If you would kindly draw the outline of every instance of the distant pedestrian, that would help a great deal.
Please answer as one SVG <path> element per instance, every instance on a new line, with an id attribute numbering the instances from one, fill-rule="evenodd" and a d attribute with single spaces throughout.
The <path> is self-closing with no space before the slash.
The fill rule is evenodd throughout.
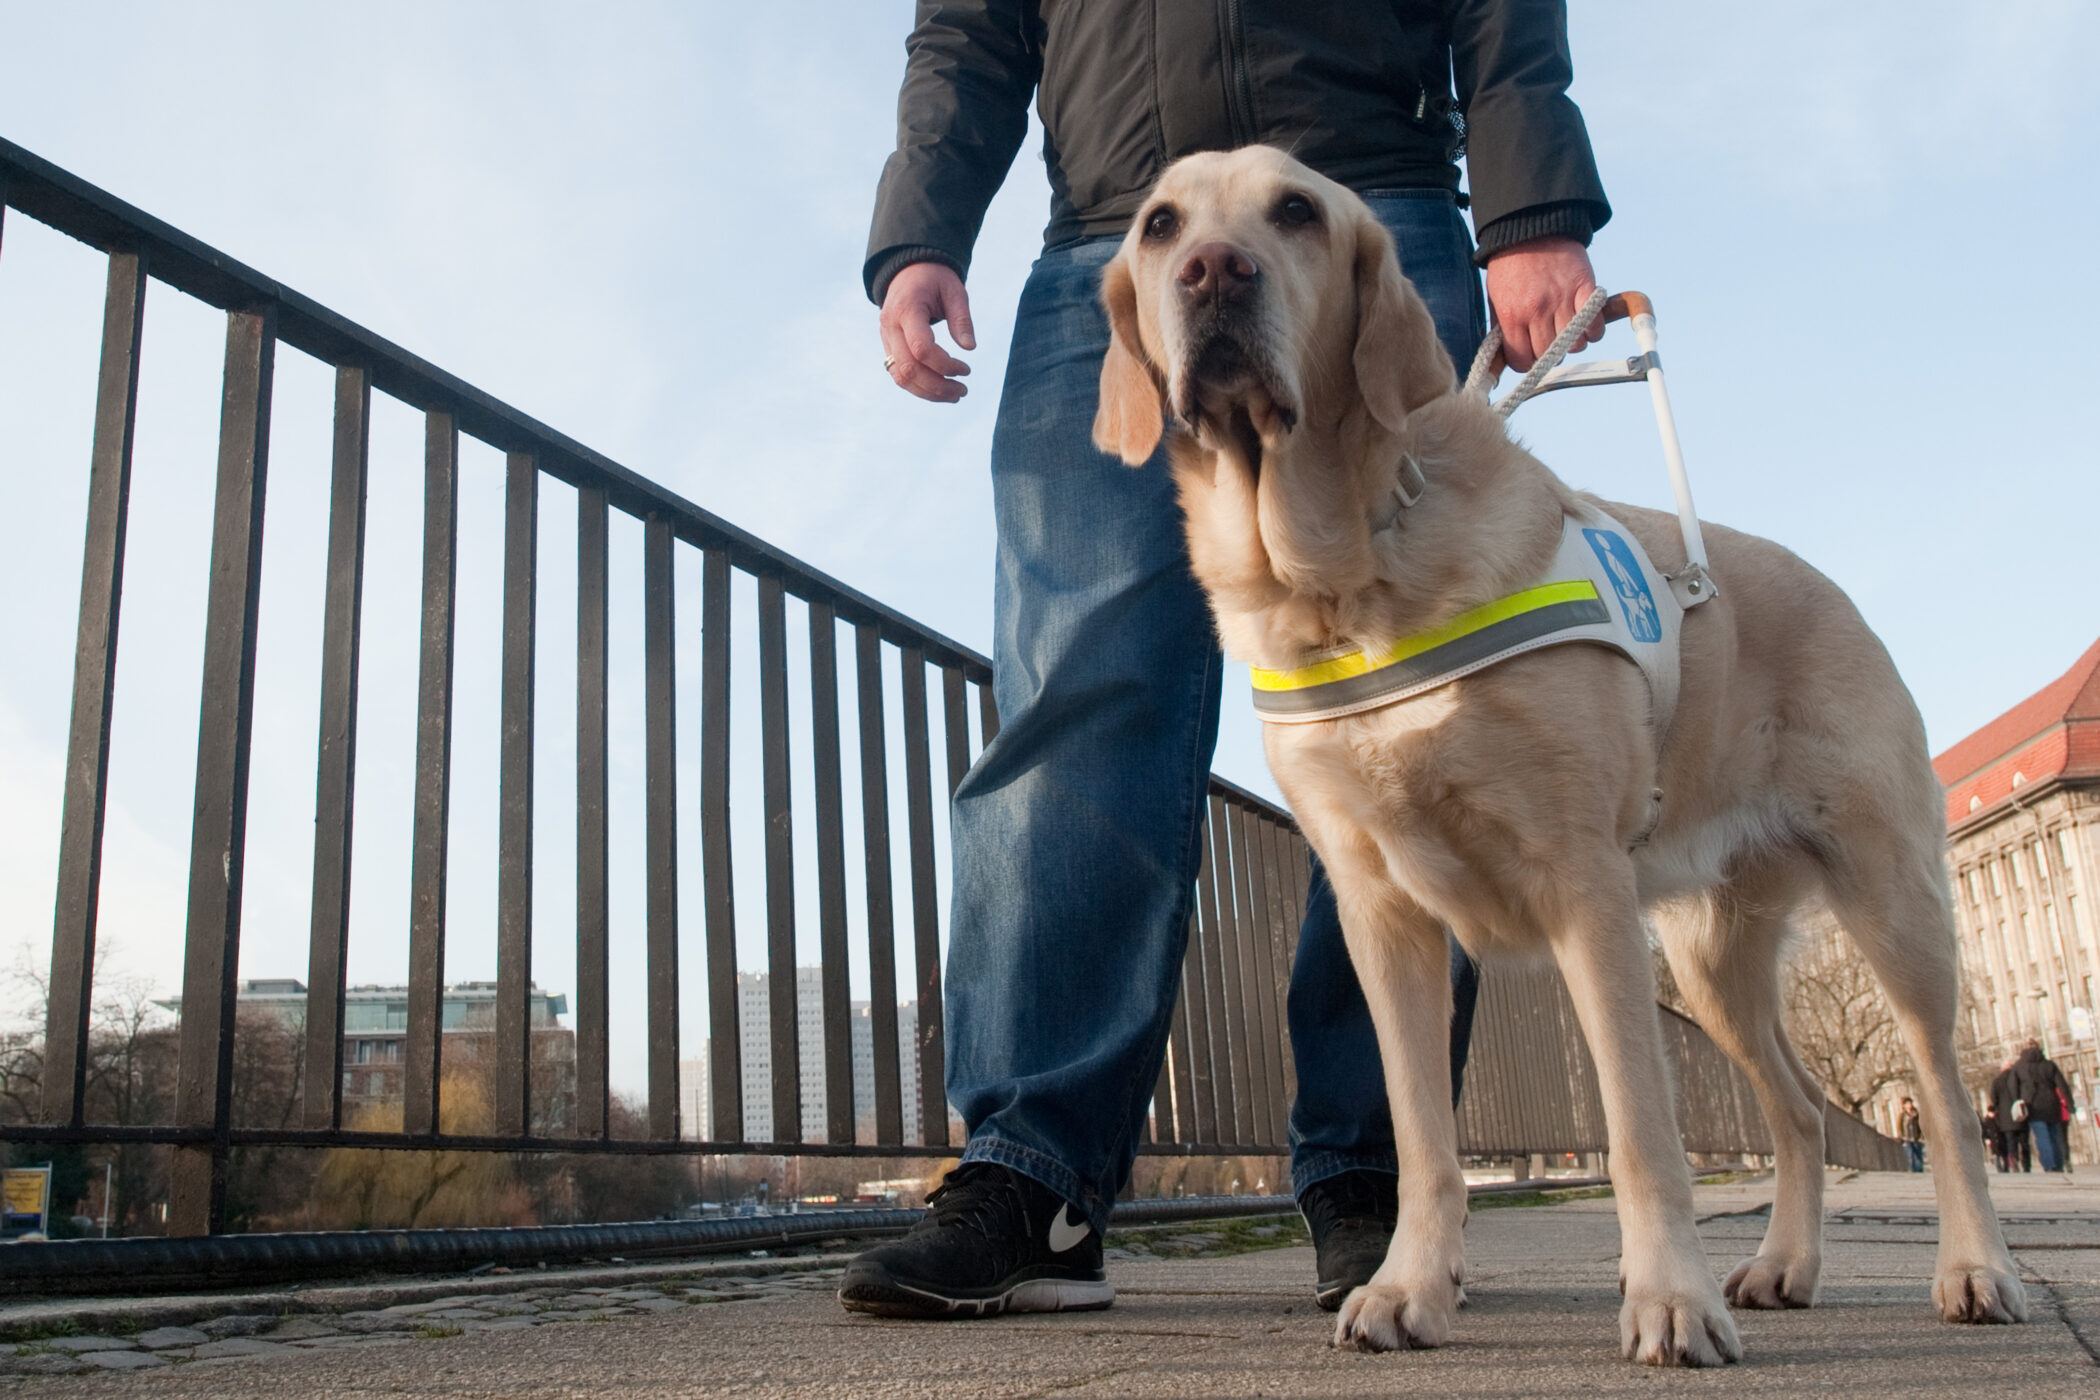
<path id="1" fill-rule="evenodd" d="M 1910 1172 L 1917 1173 L 1924 1171 L 1924 1142 L 1919 1112 L 1913 1099 L 1907 1096 L 1902 1099 L 1898 1122 L 1898 1136 L 1905 1146 Z"/>
<path id="2" fill-rule="evenodd" d="M 1990 1086 L 1990 1101 L 2004 1144 L 2004 1171 L 2031 1172 L 2029 1109 L 2018 1089 L 2015 1071 L 2021 1063 L 2018 1057 L 2006 1063 Z"/>
<path id="3" fill-rule="evenodd" d="M 2011 1071 L 2013 1085 L 2033 1139 L 2034 1149 L 2044 1171 L 2058 1172 L 2068 1170 L 2068 1117 L 2072 1102 L 2071 1087 L 2059 1067 L 2044 1055 L 2037 1041 L 2029 1040 Z"/>
<path id="4" fill-rule="evenodd" d="M 1997 1119 L 1995 1104 L 1987 1093 L 1981 1116 L 1983 1137 L 1990 1155 L 1998 1171 L 2002 1173 L 2008 1170 L 2007 1146 L 2005 1136 Z"/>

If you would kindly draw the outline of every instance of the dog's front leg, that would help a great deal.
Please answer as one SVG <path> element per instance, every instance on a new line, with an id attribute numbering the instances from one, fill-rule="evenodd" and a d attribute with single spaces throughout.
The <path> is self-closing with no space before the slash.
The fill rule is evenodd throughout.
<path id="1" fill-rule="evenodd" d="M 1398 1221 L 1386 1259 L 1368 1284 L 1353 1291 L 1340 1309 L 1335 1345 L 1385 1351 L 1439 1346 L 1449 1338 L 1461 1295 L 1466 1188 L 1456 1153 L 1456 1130 L 1450 1102 L 1449 1027 L 1451 1008 L 1448 955 L 1442 926 L 1382 880 L 1369 889 L 1344 890 L 1344 877 L 1336 880 L 1345 937 L 1376 1028 L 1390 1102 L 1399 1173 Z"/>
<path id="2" fill-rule="evenodd" d="M 1650 963 L 1629 868 L 1621 882 L 1600 871 L 1601 890 L 1576 898 L 1562 927 L 1554 931 L 1553 950 L 1594 1058 L 1607 1124 L 1610 1172 L 1618 1201 L 1622 1235 L 1620 1328 L 1624 1355 L 1645 1364 L 1706 1366 L 1741 1359 L 1740 1339 L 1696 1232 L 1690 1177 L 1664 1059 Z"/>

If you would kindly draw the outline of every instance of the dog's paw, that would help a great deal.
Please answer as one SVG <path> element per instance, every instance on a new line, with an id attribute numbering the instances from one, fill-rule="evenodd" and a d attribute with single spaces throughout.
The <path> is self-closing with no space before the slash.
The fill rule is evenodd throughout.
<path id="1" fill-rule="evenodd" d="M 1737 1329 L 1718 1290 L 1706 1279 L 1703 1288 L 1691 1287 L 1667 1291 L 1628 1290 L 1620 1317 L 1622 1352 L 1626 1358 L 1650 1366 L 1710 1367 L 1740 1360 L 1743 1351 Z"/>
<path id="2" fill-rule="evenodd" d="M 1932 1288 L 1933 1299 L 1943 1320 L 1952 1323 L 2015 1323 L 2027 1321 L 2028 1305 L 2024 1287 L 2007 1262 L 1996 1265 L 1974 1264 L 1943 1265 L 1937 1269 Z"/>
<path id="3" fill-rule="evenodd" d="M 1724 1295 L 1733 1306 L 1746 1309 L 1808 1308 L 1814 1304 L 1820 1269 L 1820 1259 L 1816 1256 L 1790 1260 L 1782 1257 L 1760 1254 L 1736 1266 L 1724 1283 Z"/>
<path id="4" fill-rule="evenodd" d="M 1375 1276 L 1371 1283 L 1353 1290 L 1344 1302 L 1337 1324 L 1334 1343 L 1337 1348 L 1379 1351 L 1441 1347 L 1449 1338 L 1462 1293 L 1455 1282 L 1431 1283 L 1420 1287 L 1382 1283 Z"/>

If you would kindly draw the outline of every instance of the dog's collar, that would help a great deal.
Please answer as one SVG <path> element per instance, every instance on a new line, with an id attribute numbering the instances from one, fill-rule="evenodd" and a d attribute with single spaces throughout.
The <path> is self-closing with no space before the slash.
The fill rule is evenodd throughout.
<path id="1" fill-rule="evenodd" d="M 1677 642 L 1682 608 L 1636 539 L 1608 514 L 1588 511 L 1565 519 L 1560 546 L 1541 583 L 1469 610 L 1437 628 L 1398 639 L 1373 655 L 1355 648 L 1308 657 L 1303 665 L 1284 670 L 1252 669 L 1254 707 L 1262 720 L 1273 723 L 1306 723 L 1354 715 L 1401 702 L 1520 653 L 1566 642 L 1586 641 L 1610 646 L 1634 660 L 1648 681 L 1659 735 L 1666 730 L 1674 709 L 1678 680 Z"/>

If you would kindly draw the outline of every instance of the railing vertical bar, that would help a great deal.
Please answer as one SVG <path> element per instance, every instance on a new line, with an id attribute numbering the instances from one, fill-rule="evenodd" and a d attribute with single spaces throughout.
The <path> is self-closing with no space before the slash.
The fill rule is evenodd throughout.
<path id="1" fill-rule="evenodd" d="M 783 587 L 778 575 L 766 574 L 758 579 L 759 648 L 771 1065 L 772 1141 L 797 1143 L 803 1139 L 801 1116 L 798 977 L 796 964 L 791 791 Z"/>
<path id="2" fill-rule="evenodd" d="M 408 1010 L 404 1052 L 404 1131 L 426 1135 L 438 1130 L 441 1065 L 440 1028 L 446 923 L 450 734 L 452 717 L 456 573 L 458 436 L 452 413 L 433 411 L 426 414 L 424 532 L 417 736 L 413 806 Z"/>
<path id="3" fill-rule="evenodd" d="M 944 1050 L 938 910 L 933 845 L 928 702 L 923 648 L 902 648 L 909 851 L 917 972 L 916 1063 L 918 1070 L 922 1144 L 947 1146 L 948 1136 L 944 1082 Z"/>
<path id="4" fill-rule="evenodd" d="M 1250 1067 L 1240 961 L 1239 911 L 1237 905 L 1229 803 L 1214 794 L 1210 799 L 1210 832 L 1215 857 L 1212 870 L 1218 908 L 1217 945 L 1222 975 L 1217 986 L 1218 998 L 1214 1006 L 1214 1026 L 1221 1026 L 1226 1039 L 1233 1146 L 1254 1142 L 1253 1077 Z M 1221 1130 L 1224 1124 L 1226 1098 L 1221 1094 L 1220 1110 Z"/>
<path id="5" fill-rule="evenodd" d="M 982 744 L 988 747 L 999 732 L 999 717 L 993 687 L 989 681 L 980 681 L 977 686 Z"/>
<path id="6" fill-rule="evenodd" d="M 1265 1017 L 1262 993 L 1265 967 L 1257 952 L 1262 943 L 1265 910 L 1256 896 L 1256 875 L 1247 832 L 1248 814 L 1236 803 L 1229 803 L 1227 827 L 1232 850 L 1240 980 L 1240 1022 L 1247 1042 L 1248 1094 L 1250 1145 L 1266 1142 L 1272 1121 L 1270 1095 L 1270 1028 Z"/>
<path id="7" fill-rule="evenodd" d="M 168 1233 L 179 1237 L 215 1233 L 222 1223 L 230 1141 L 236 986 L 245 854 L 245 827 L 276 326 L 276 309 L 230 312 L 228 323 L 193 816 L 176 1108 L 178 1126 L 210 1128 L 210 1142 L 177 1146 L 171 1164 Z"/>
<path id="8" fill-rule="evenodd" d="M 325 585 L 314 857 L 311 908 L 303 1115 L 307 1128 L 327 1129 L 341 1127 L 342 1057 L 353 825 L 362 581 L 369 449 L 370 375 L 362 366 L 340 366 L 336 378 L 330 516 Z"/>
<path id="9" fill-rule="evenodd" d="M 1201 914 L 1192 913 L 1187 948 L 1182 971 L 1182 1002 L 1189 1040 L 1188 1058 L 1190 1081 L 1188 1100 L 1192 1116 L 1184 1116 L 1183 1131 L 1192 1141 L 1209 1145 L 1220 1142 L 1214 1105 L 1215 1079 L 1205 965 L 1214 960 L 1208 955 Z M 1215 920 L 1214 898 L 1202 893 L 1208 878 L 1208 832 L 1202 833 L 1202 869 L 1198 881 L 1199 904 L 1208 899 L 1214 907 L 1209 917 Z"/>
<path id="10" fill-rule="evenodd" d="M 702 704 L 702 839 L 709 1002 L 710 1137 L 717 1142 L 743 1140 L 738 992 L 736 982 L 735 913 L 730 837 L 730 661 L 731 573 L 727 550 L 707 549 L 703 555 Z"/>
<path id="11" fill-rule="evenodd" d="M 45 1122 L 76 1125 L 83 1121 L 110 734 L 143 312 L 148 272 L 142 255 L 119 251 L 109 257 L 91 458 L 70 728 L 65 772 L 52 958 L 49 970 L 42 1107 Z"/>
<path id="12" fill-rule="evenodd" d="M 648 1131 L 653 1140 L 667 1140 L 679 1137 L 678 1066 L 679 1053 L 675 641 L 675 536 L 671 521 L 653 515 L 646 521 L 644 535 L 644 630 L 646 862 L 646 932 Z"/>
<path id="13" fill-rule="evenodd" d="M 576 1135 L 586 1138 L 605 1138 L 609 1129 L 609 808 L 608 736 L 609 515 L 604 488 L 587 486 L 578 491 L 577 738 L 577 890 Z"/>
<path id="14" fill-rule="evenodd" d="M 1156 1144 L 1172 1144 L 1175 1140 L 1173 1115 L 1174 1110 L 1171 1075 L 1171 1050 L 1163 1054 L 1156 1080 L 1145 1131 L 1146 1140 Z"/>
<path id="15" fill-rule="evenodd" d="M 531 1125 L 530 1002 L 532 951 L 534 744 L 538 466 L 532 453 L 515 451 L 507 454 L 503 582 L 499 770 L 495 1123 L 499 1135 L 523 1135 Z"/>
<path id="16" fill-rule="evenodd" d="M 1268 997 L 1268 1021 L 1275 1032 L 1277 1076 L 1277 1135 L 1269 1142 L 1289 1142 L 1289 1117 L 1298 1081 L 1298 1060 L 1292 1055 L 1288 1012 L 1291 1001 L 1291 946 L 1289 942 L 1289 912 L 1292 894 L 1282 849 L 1290 835 L 1265 815 L 1259 825 L 1262 832 L 1262 870 L 1268 881 L 1268 981 L 1263 984 Z"/>
<path id="17" fill-rule="evenodd" d="M 947 777 L 947 796 L 951 801 L 971 763 L 966 704 L 965 678 L 959 668 L 942 667 Z"/>
<path id="18" fill-rule="evenodd" d="M 864 623 L 855 627 L 857 689 L 868 926 L 870 1008 L 876 1142 L 883 1145 L 903 1144 L 894 939 L 894 916 L 880 632 L 875 624 Z"/>
<path id="19" fill-rule="evenodd" d="M 1169 1053 L 1162 1074 L 1162 1084 L 1157 1096 L 1158 1111 L 1164 1126 L 1161 1138 L 1169 1142 L 1197 1142 L 1194 1115 L 1190 1020 L 1186 985 L 1176 999 L 1169 1034 Z M 1187 961 L 1184 957 L 1182 983 L 1186 983 Z M 1168 1087 L 1172 1089 L 1171 1110 L 1167 1093 Z"/>
<path id="20" fill-rule="evenodd" d="M 1251 1000 L 1260 1024 L 1263 1078 L 1268 1104 L 1263 1142 L 1274 1143 L 1281 1140 L 1278 1126 L 1282 1116 L 1279 1038 L 1282 1025 L 1275 1006 L 1274 960 L 1272 950 L 1275 918 L 1265 840 L 1268 824 L 1257 812 L 1243 808 L 1239 814 L 1248 860 L 1253 943 L 1249 966 L 1255 969 Z"/>
<path id="21" fill-rule="evenodd" d="M 843 839 L 842 774 L 836 616 L 831 604 L 812 602 L 809 607 L 813 750 L 818 872 L 819 934 L 826 1093 L 826 1140 L 833 1143 L 854 1143 L 857 1105 L 854 1098 L 850 982 Z"/>

